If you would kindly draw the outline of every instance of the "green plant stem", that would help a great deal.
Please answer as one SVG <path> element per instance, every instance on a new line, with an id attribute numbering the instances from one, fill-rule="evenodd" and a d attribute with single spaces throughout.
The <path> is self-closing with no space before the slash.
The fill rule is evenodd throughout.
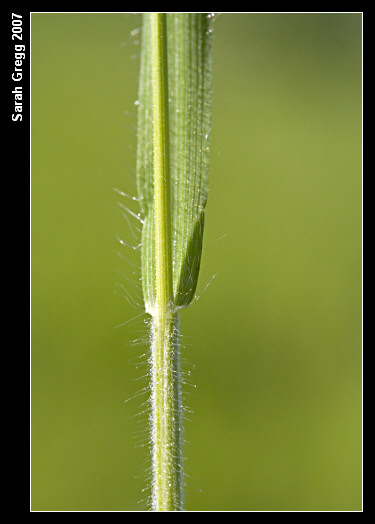
<path id="1" fill-rule="evenodd" d="M 178 319 L 173 307 L 173 287 L 170 188 L 168 100 L 167 42 L 166 15 L 161 13 L 151 13 L 151 21 L 153 132 L 154 176 L 154 210 L 156 306 L 154 310 L 152 332 L 152 410 L 153 470 L 153 491 L 152 496 L 154 511 L 172 511 L 182 509 L 181 413 L 180 389 L 179 380 Z"/>
<path id="2" fill-rule="evenodd" d="M 182 407 L 180 387 L 179 311 L 189 306 L 194 301 L 200 265 L 208 185 L 208 158 L 210 137 L 211 91 L 211 51 L 212 15 L 201 13 L 143 13 L 138 116 L 137 182 L 141 214 L 143 218 L 141 250 L 142 287 L 146 313 L 151 314 L 151 410 L 152 472 L 152 510 L 157 511 L 183 510 L 183 469 L 181 448 L 182 438 Z"/>

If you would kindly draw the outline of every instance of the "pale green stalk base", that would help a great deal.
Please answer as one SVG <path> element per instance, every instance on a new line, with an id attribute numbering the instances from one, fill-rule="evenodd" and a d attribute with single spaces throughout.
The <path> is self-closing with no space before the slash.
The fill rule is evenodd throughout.
<path id="1" fill-rule="evenodd" d="M 152 324 L 152 439 L 153 449 L 152 466 L 153 470 L 152 507 L 153 511 L 171 511 L 182 510 L 183 492 L 183 473 L 181 448 L 182 438 L 182 413 L 180 383 L 179 328 L 178 315 L 174 315 L 165 320 L 155 317 Z"/>

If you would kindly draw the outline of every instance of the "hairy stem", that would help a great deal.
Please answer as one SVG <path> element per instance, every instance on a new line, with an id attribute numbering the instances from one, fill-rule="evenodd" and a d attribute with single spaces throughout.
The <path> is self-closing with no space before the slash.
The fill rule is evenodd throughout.
<path id="1" fill-rule="evenodd" d="M 152 419 L 153 427 L 152 431 L 153 449 L 153 480 L 152 505 L 154 511 L 174 511 L 182 509 L 183 487 L 183 479 L 181 445 L 182 434 L 180 389 L 179 378 L 180 373 L 179 364 L 179 351 L 178 347 L 179 341 L 178 318 L 174 315 L 164 326 L 156 316 L 153 320 L 152 369 Z"/>
<path id="2" fill-rule="evenodd" d="M 182 482 L 180 401 L 178 335 L 178 319 L 174 311 L 173 298 L 172 247 L 171 224 L 169 147 L 167 44 L 166 15 L 161 13 L 151 13 L 152 104 L 153 108 L 154 205 L 155 267 L 156 306 L 154 310 L 152 331 L 152 408 L 153 468 L 153 492 L 152 497 L 153 509 L 157 511 L 172 511 L 182 509 Z"/>

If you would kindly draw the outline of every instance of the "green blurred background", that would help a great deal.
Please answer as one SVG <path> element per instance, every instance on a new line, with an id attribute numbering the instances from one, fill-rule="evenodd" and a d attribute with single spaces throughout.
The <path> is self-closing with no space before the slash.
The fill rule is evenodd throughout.
<path id="1" fill-rule="evenodd" d="M 362 19 L 360 14 L 223 14 L 216 18 L 214 40 L 214 97 L 210 183 L 200 287 L 214 279 L 193 306 L 181 314 L 187 414 L 185 424 L 186 510 L 252 510 L 361 511 L 362 496 L 362 403 L 361 264 L 362 132 Z M 141 16 L 133 14 L 39 14 L 31 14 L 32 162 L 31 191 L 32 289 L 32 417 L 31 508 L 35 511 L 108 511 L 147 510 L 149 467 L 147 429 L 147 328 L 140 304 L 138 252 L 120 245 L 116 237 L 138 244 L 131 231 L 138 225 L 123 218 L 118 201 L 137 211 L 136 203 L 115 193 L 113 187 L 135 196 L 136 101 Z"/>

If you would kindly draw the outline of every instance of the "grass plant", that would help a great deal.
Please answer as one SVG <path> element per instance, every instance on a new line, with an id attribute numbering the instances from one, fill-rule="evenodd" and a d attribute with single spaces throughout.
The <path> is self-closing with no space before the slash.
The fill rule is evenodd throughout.
<path id="1" fill-rule="evenodd" d="M 211 87 L 212 68 L 211 63 L 212 15 L 197 13 L 145 13 L 143 17 L 138 112 L 137 182 L 142 224 L 141 255 L 142 286 L 145 309 L 151 317 L 151 424 L 152 460 L 152 510 L 157 511 L 182 511 L 184 484 L 182 446 L 182 416 L 179 332 L 179 312 L 194 300 L 200 266 L 206 202 L 207 198 L 211 107 L 212 100 Z"/>

